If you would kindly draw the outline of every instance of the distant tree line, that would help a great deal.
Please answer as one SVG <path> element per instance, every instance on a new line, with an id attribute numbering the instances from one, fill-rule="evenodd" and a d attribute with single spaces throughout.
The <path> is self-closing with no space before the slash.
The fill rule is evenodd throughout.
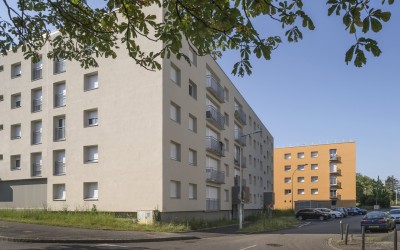
<path id="1" fill-rule="evenodd" d="M 381 205 L 379 207 L 390 207 L 390 205 L 396 203 L 396 190 L 399 191 L 399 181 L 396 177 L 392 176 L 388 176 L 386 180 L 383 182 L 379 179 L 379 175 L 376 180 L 364 175 L 357 173 L 356 176 L 356 189 L 357 203 L 363 206 Z"/>

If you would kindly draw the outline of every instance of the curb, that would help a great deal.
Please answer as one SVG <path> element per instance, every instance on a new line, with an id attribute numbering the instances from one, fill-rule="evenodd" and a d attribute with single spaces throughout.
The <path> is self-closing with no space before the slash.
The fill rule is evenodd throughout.
<path id="1" fill-rule="evenodd" d="M 111 243 L 136 243 L 153 242 L 174 241 L 191 240 L 200 239 L 199 237 L 193 236 L 186 236 L 172 237 L 160 238 L 138 239 L 43 239 L 23 238 L 19 238 L 0 236 L 0 241 L 16 242 L 37 243 L 62 243 L 60 244 L 69 243 L 75 244 L 82 243 L 80 244 Z"/>
<path id="2" fill-rule="evenodd" d="M 341 249 L 334 246 L 333 247 L 332 240 L 334 239 L 330 238 L 328 240 L 328 246 L 333 249 L 337 250 L 341 250 Z"/>

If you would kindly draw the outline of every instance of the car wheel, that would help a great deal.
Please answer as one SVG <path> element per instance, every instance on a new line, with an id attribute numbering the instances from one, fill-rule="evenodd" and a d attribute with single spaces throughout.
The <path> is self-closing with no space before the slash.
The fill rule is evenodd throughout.
<path id="1" fill-rule="evenodd" d="M 319 219 L 321 221 L 325 220 L 325 217 L 324 216 L 320 216 Z"/>
<path id="2" fill-rule="evenodd" d="M 303 220 L 305 219 L 301 216 L 298 216 L 297 219 L 301 221 L 302 220 Z"/>
<path id="3" fill-rule="evenodd" d="M 336 216 L 337 215 L 333 214 L 331 215 L 334 220 L 336 217 Z"/>

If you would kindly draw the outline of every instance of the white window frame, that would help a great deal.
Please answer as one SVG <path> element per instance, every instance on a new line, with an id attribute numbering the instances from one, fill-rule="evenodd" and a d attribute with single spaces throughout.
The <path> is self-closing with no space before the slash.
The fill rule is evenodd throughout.
<path id="1" fill-rule="evenodd" d="M 173 102 L 171 102 L 170 105 L 170 119 L 178 123 L 182 122 L 181 121 L 181 110 L 180 106 Z"/>
<path id="2" fill-rule="evenodd" d="M 190 148 L 189 149 L 189 165 L 193 166 L 197 166 L 197 151 Z"/>
<path id="3" fill-rule="evenodd" d="M 12 78 L 16 78 L 21 76 L 22 74 L 22 67 L 21 63 L 16 63 L 11 66 L 12 70 Z"/>
<path id="4" fill-rule="evenodd" d="M 314 183 L 318 182 L 319 180 L 318 176 L 311 176 L 311 182 Z"/>
<path id="5" fill-rule="evenodd" d="M 285 153 L 284 155 L 284 159 L 287 160 L 291 159 L 291 153 Z"/>
<path id="6" fill-rule="evenodd" d="M 172 141 L 170 141 L 170 158 L 171 160 L 180 161 L 181 159 L 181 145 L 179 143 Z"/>
<path id="7" fill-rule="evenodd" d="M 176 85 L 181 86 L 181 75 L 180 70 L 177 66 L 172 63 L 171 62 L 170 69 L 170 80 L 176 84 Z"/>
<path id="8" fill-rule="evenodd" d="M 297 158 L 300 159 L 304 159 L 305 155 L 304 152 L 300 152 L 298 153 L 297 154 Z"/>
<path id="9" fill-rule="evenodd" d="M 304 183 L 305 181 L 305 177 L 297 177 L 297 182 L 300 183 Z"/>
<path id="10" fill-rule="evenodd" d="M 189 80 L 188 89 L 188 93 L 193 99 L 197 100 L 197 86 L 193 81 Z"/>
<path id="11" fill-rule="evenodd" d="M 189 188 L 188 192 L 189 190 L 188 194 L 189 194 L 188 196 L 189 200 L 197 200 L 197 184 L 189 183 Z"/>
<path id="12" fill-rule="evenodd" d="M 292 181 L 291 177 L 285 177 L 284 179 L 284 183 L 291 183 Z"/>
<path id="13" fill-rule="evenodd" d="M 11 170 L 21 170 L 21 155 L 11 155 L 10 160 L 11 158 Z"/>
<path id="14" fill-rule="evenodd" d="M 84 182 L 84 200 L 98 200 L 99 196 L 98 190 L 99 192 L 98 186 L 98 182 Z"/>
<path id="15" fill-rule="evenodd" d="M 291 169 L 291 165 L 285 165 L 284 168 L 285 173 L 286 172 L 291 171 L 292 167 Z"/>
<path id="16" fill-rule="evenodd" d="M 53 187 L 53 200 L 56 201 L 65 201 L 66 199 L 66 191 L 65 184 L 54 184 Z"/>
<path id="17" fill-rule="evenodd" d="M 86 74 L 84 77 L 84 90 L 87 91 L 94 90 L 99 88 L 98 73 L 96 72 L 94 73 Z"/>
<path id="18" fill-rule="evenodd" d="M 285 189 L 284 191 L 284 195 L 291 195 L 292 191 L 291 189 Z"/>
<path id="19" fill-rule="evenodd" d="M 11 125 L 11 139 L 13 140 L 17 139 L 21 139 L 22 133 L 21 124 L 15 124 Z"/>
<path id="20" fill-rule="evenodd" d="M 98 155 L 98 146 L 96 145 L 92 145 L 90 146 L 86 146 L 84 147 L 85 157 L 85 163 L 98 163 L 99 158 Z"/>
<path id="21" fill-rule="evenodd" d="M 311 154 L 311 158 L 317 158 L 318 156 L 318 151 L 312 151 Z"/>
<path id="22" fill-rule="evenodd" d="M 298 195 L 304 195 L 305 194 L 305 190 L 303 189 L 298 189 L 297 192 Z"/>
<path id="23" fill-rule="evenodd" d="M 194 116 L 190 114 L 189 113 L 188 129 L 193 132 L 196 133 L 197 133 L 197 118 Z"/>
<path id="24" fill-rule="evenodd" d="M 90 110 L 86 110 L 85 113 L 85 126 L 88 127 L 98 126 L 98 110 L 96 109 L 92 109 Z"/>
<path id="25" fill-rule="evenodd" d="M 311 195 L 318 195 L 319 193 L 318 189 L 311 189 Z"/>
<path id="26" fill-rule="evenodd" d="M 319 165 L 317 164 L 311 164 L 311 170 L 318 170 L 319 169 Z"/>
<path id="27" fill-rule="evenodd" d="M 180 199 L 181 195 L 181 193 L 180 189 L 181 185 L 180 181 L 171 180 L 170 183 L 170 198 L 173 199 Z"/>

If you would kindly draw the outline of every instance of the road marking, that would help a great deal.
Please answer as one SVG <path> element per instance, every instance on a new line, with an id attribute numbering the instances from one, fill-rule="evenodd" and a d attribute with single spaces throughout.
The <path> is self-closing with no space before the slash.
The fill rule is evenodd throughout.
<path id="1" fill-rule="evenodd" d="M 306 223 L 299 225 L 298 228 L 300 228 L 307 225 L 311 224 L 311 222 L 306 222 Z"/>
<path id="2" fill-rule="evenodd" d="M 254 245 L 252 246 L 251 246 L 244 248 L 238 250 L 244 250 L 256 247 L 258 245 Z"/>
<path id="3" fill-rule="evenodd" d="M 99 244 L 95 246 L 98 247 L 114 247 L 127 248 L 127 246 L 116 245 L 112 244 Z"/>

